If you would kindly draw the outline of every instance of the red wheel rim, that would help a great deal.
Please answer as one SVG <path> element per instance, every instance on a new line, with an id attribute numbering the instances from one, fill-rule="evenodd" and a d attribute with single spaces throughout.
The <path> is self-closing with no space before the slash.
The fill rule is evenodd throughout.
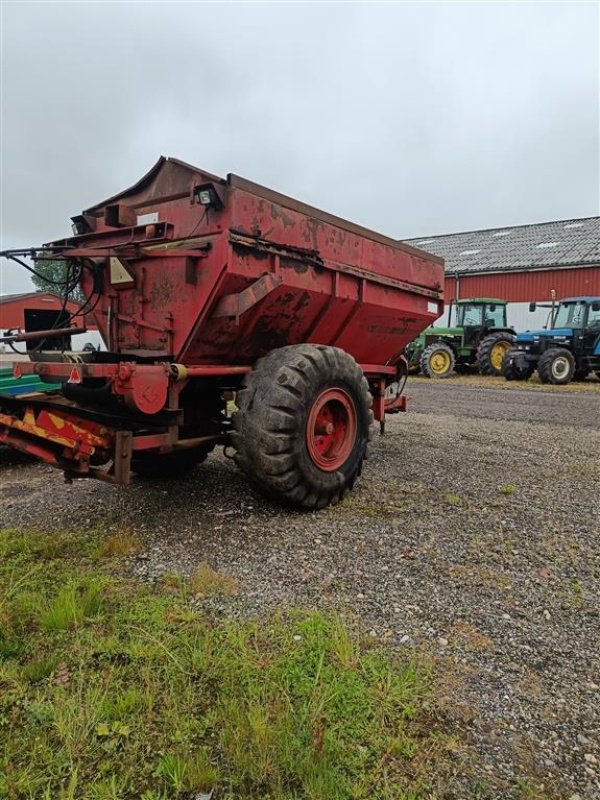
<path id="1" fill-rule="evenodd" d="M 357 422 L 355 406 L 350 396 L 342 389 L 327 389 L 319 394 L 312 406 L 307 420 L 306 437 L 308 451 L 312 460 L 319 469 L 329 472 L 338 470 L 345 462 L 349 456 L 356 440 Z"/>

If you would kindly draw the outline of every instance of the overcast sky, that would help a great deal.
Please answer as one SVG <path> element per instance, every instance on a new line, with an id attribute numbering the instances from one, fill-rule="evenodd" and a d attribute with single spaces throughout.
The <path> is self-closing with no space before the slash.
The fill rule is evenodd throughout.
<path id="1" fill-rule="evenodd" d="M 68 233 L 70 216 L 134 183 L 161 154 L 175 156 L 222 176 L 231 171 L 394 237 L 402 238 L 599 214 L 599 16 L 597 3 L 301 3 L 32 3 L 2 2 L 2 248 L 35 245 Z M 1 293 L 27 290 L 30 283 L 22 271 L 2 263 Z"/>

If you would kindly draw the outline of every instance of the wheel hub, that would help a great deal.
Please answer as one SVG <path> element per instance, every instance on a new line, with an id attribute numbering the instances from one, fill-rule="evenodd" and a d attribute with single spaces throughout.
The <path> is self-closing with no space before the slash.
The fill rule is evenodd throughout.
<path id="1" fill-rule="evenodd" d="M 490 355 L 490 360 L 494 369 L 500 371 L 502 366 L 503 359 L 505 355 L 509 349 L 511 345 L 507 342 L 497 342 L 492 349 Z"/>
<path id="2" fill-rule="evenodd" d="M 554 362 L 552 366 L 552 370 L 554 377 L 558 379 L 562 379 L 568 372 L 569 368 L 569 363 L 567 359 L 563 357 L 558 357 Z"/>
<path id="3" fill-rule="evenodd" d="M 308 417 L 306 429 L 306 440 L 308 452 L 314 464 L 323 471 L 330 472 L 338 470 L 345 462 L 349 456 L 355 443 L 357 430 L 357 416 L 355 406 L 350 396 L 343 389 L 325 389 L 318 395 L 312 406 Z"/>
<path id="4" fill-rule="evenodd" d="M 437 351 L 431 355 L 430 366 L 432 371 L 437 374 L 442 374 L 448 370 L 450 366 L 450 357 L 445 351 Z"/>

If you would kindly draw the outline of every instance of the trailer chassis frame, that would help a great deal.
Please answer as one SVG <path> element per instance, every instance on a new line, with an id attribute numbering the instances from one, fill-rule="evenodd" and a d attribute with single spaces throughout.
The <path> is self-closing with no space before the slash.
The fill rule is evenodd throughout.
<path id="1" fill-rule="evenodd" d="M 92 477 L 115 484 L 129 485 L 134 456 L 150 451 L 163 454 L 194 448 L 228 445 L 231 420 L 224 416 L 220 432 L 210 435 L 181 438 L 180 431 L 183 415 L 180 400 L 180 393 L 191 380 L 206 378 L 225 380 L 224 390 L 236 390 L 244 376 L 253 370 L 250 366 L 209 364 L 188 366 L 172 362 L 146 363 L 125 360 L 103 363 L 89 363 L 72 353 L 67 361 L 46 361 L 16 362 L 13 368 L 13 376 L 35 375 L 47 381 L 77 386 L 91 379 L 104 381 L 110 388 L 111 393 L 122 400 L 126 408 L 126 414 L 114 415 L 101 409 L 89 410 L 60 395 L 26 395 L 19 398 L 0 398 L 0 442 L 63 470 L 67 481 L 77 478 Z M 404 373 L 405 361 L 402 357 L 395 365 L 361 364 L 362 369 L 368 381 L 374 398 L 373 412 L 383 434 L 385 414 L 407 411 L 407 396 L 400 393 L 392 398 L 386 397 L 386 387 Z"/>

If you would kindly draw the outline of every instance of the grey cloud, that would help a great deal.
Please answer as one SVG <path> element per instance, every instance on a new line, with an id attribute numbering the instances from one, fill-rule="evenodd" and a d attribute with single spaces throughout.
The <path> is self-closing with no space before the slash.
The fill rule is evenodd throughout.
<path id="1" fill-rule="evenodd" d="M 340 4 L 20 3 L 5 3 L 2 42 L 3 91 L 2 208 L 3 247 L 36 244 L 67 232 L 69 216 L 136 181 L 161 153 L 173 155 L 220 174 L 233 171 L 390 235 L 408 237 L 598 213 L 599 165 L 598 6 L 584 3 L 544 4 Z M 27 288 L 27 277 L 6 269 L 0 289 L 6 292 Z"/>

